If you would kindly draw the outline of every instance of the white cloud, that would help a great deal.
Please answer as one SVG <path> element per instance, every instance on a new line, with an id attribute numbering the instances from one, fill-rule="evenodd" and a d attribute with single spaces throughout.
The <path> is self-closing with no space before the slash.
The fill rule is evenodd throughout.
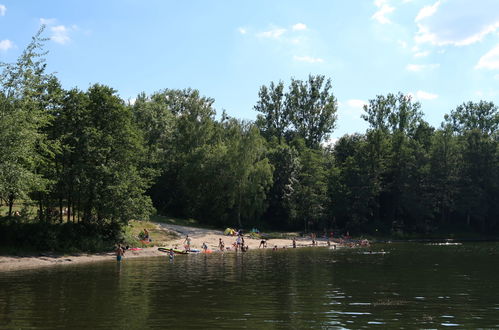
<path id="1" fill-rule="evenodd" d="M 257 36 L 264 38 L 270 38 L 279 39 L 286 31 L 286 29 L 282 28 L 273 28 L 273 29 L 259 33 Z"/>
<path id="2" fill-rule="evenodd" d="M 496 47 L 492 49 L 481 57 L 475 67 L 477 69 L 487 69 L 494 70 L 499 69 L 499 45 L 496 46 Z"/>
<path id="3" fill-rule="evenodd" d="M 238 27 L 238 32 L 241 34 L 246 34 L 247 32 L 248 31 L 244 28 L 240 27 L 239 29 Z"/>
<path id="4" fill-rule="evenodd" d="M 52 18 L 47 19 L 45 18 L 40 18 L 40 24 L 47 25 L 54 25 L 56 23 L 56 19 Z"/>
<path id="5" fill-rule="evenodd" d="M 302 23 L 298 23 L 294 25 L 293 24 L 292 29 L 293 31 L 297 31 L 306 30 L 307 28 L 308 27 L 304 24 Z"/>
<path id="6" fill-rule="evenodd" d="M 6 39 L 0 41 L 0 51 L 5 51 L 13 47 L 13 43 L 10 40 Z"/>
<path id="7" fill-rule="evenodd" d="M 362 114 L 363 114 L 363 106 L 367 104 L 367 102 L 363 100 L 357 99 L 351 99 L 344 102 L 338 102 L 338 117 L 341 118 L 348 118 L 351 120 L 358 120 L 360 119 Z"/>
<path id="8" fill-rule="evenodd" d="M 428 51 L 420 51 L 422 52 L 418 52 L 414 54 L 414 57 L 418 58 L 419 57 L 425 57 L 429 55 L 431 53 Z"/>
<path id="9" fill-rule="evenodd" d="M 374 13 L 372 17 L 371 18 L 377 21 L 381 24 L 387 24 L 392 22 L 385 16 L 388 14 L 394 11 L 396 9 L 395 8 L 389 5 L 387 0 L 374 0 L 374 4 L 378 9 L 378 11 Z"/>
<path id="10" fill-rule="evenodd" d="M 53 18 L 40 18 L 40 24 L 46 25 L 51 33 L 50 39 L 57 43 L 61 44 L 65 44 L 71 41 L 70 33 L 78 30 L 78 26 L 73 24 L 69 27 L 64 25 L 55 25 L 57 22 L 57 20 Z"/>
<path id="11" fill-rule="evenodd" d="M 432 5 L 424 7 L 421 9 L 415 19 L 418 27 L 418 31 L 414 37 L 415 43 L 427 43 L 439 46 L 449 45 L 458 46 L 466 46 L 480 41 L 486 36 L 493 33 L 499 29 L 499 2 L 496 0 L 483 0 L 471 3 L 467 0 L 455 0 L 451 1 L 437 1 Z"/>
<path id="12" fill-rule="evenodd" d="M 408 46 L 407 42 L 400 40 L 397 41 L 397 42 L 402 48 L 406 49 Z"/>
<path id="13" fill-rule="evenodd" d="M 296 56 L 296 55 L 292 58 L 296 61 L 298 61 L 310 63 L 322 63 L 325 61 L 321 58 L 316 58 L 308 56 Z"/>
<path id="14" fill-rule="evenodd" d="M 433 100 L 439 97 L 437 96 L 439 95 L 431 93 L 419 90 L 420 91 L 417 91 L 415 95 L 416 99 L 421 100 Z"/>
<path id="15" fill-rule="evenodd" d="M 356 108 L 363 108 L 363 106 L 367 104 L 367 102 L 362 100 L 355 99 L 351 99 L 346 102 L 346 103 L 349 107 Z"/>
<path id="16" fill-rule="evenodd" d="M 336 144 L 339 139 L 337 138 L 332 138 L 332 137 L 322 142 L 322 146 L 325 147 L 332 147 Z"/>
<path id="17" fill-rule="evenodd" d="M 0 4 L 0 16 L 5 16 L 5 14 L 7 9 L 5 5 Z"/>
<path id="18" fill-rule="evenodd" d="M 423 7 L 419 12 L 415 19 L 415 22 L 417 22 L 427 17 L 429 17 L 433 15 L 437 12 L 439 5 L 440 7 L 441 2 L 439 1 L 438 1 L 432 5 Z"/>
<path id="19" fill-rule="evenodd" d="M 63 25 L 57 25 L 59 26 L 54 26 L 49 29 L 52 31 L 51 41 L 52 40 L 57 43 L 64 44 L 65 44 L 71 40 L 69 36 L 70 29 L 69 29 Z"/>
<path id="20" fill-rule="evenodd" d="M 441 65 L 439 64 L 408 64 L 406 67 L 407 70 L 413 72 L 419 72 L 426 69 L 435 69 L 439 67 Z"/>

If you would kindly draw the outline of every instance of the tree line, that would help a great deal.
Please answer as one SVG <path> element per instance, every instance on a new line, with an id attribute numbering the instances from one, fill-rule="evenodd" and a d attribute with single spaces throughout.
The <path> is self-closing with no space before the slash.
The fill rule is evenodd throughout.
<path id="1" fill-rule="evenodd" d="M 331 81 L 322 75 L 310 75 L 307 80 L 292 79 L 287 87 L 282 81 L 261 86 L 254 109 L 258 114 L 255 121 L 243 121 L 223 113 L 217 118 L 212 99 L 193 89 L 165 89 L 149 95 L 141 93 L 132 104 L 121 99 L 114 88 L 96 83 L 85 91 L 77 89 L 64 90 L 55 75 L 47 73 L 41 29 L 14 64 L 3 63 L 0 78 L 0 198 L 7 207 L 7 219 L 47 225 L 61 223 L 90 224 L 96 228 L 112 227 L 115 233 L 132 219 L 146 219 L 154 212 L 172 216 L 193 218 L 210 225 L 302 230 L 311 231 L 338 229 L 352 232 L 415 233 L 426 234 L 440 230 L 455 231 L 497 232 L 499 217 L 499 110 L 491 101 L 468 102 L 458 106 L 445 116 L 440 127 L 434 128 L 424 120 L 421 105 L 402 93 L 377 96 L 364 106 L 363 119 L 370 125 L 365 133 L 342 136 L 333 146 L 325 144 L 336 125 L 338 106 Z M 12 206 L 21 201 L 27 206 L 15 217 Z"/>

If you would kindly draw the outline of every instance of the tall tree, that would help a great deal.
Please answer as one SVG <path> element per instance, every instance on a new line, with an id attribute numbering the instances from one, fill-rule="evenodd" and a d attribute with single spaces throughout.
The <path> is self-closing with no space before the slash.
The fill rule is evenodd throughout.
<path id="1" fill-rule="evenodd" d="M 310 75 L 307 81 L 304 81 L 292 79 L 286 99 L 286 105 L 290 120 L 295 129 L 298 136 L 303 138 L 308 148 L 318 148 L 320 144 L 333 131 L 336 122 L 337 102 L 331 90 L 332 88 L 331 80 L 321 75 L 316 76 Z"/>
<path id="2" fill-rule="evenodd" d="M 284 136 L 288 142 L 296 136 L 301 137 L 308 147 L 319 148 L 321 142 L 326 139 L 335 127 L 336 122 L 337 102 L 332 92 L 331 80 L 321 75 L 316 76 L 310 75 L 307 81 L 292 79 L 287 93 L 284 95 L 284 85 L 281 81 L 275 85 L 272 81 L 269 86 L 261 86 L 259 93 L 259 99 L 254 109 L 262 114 L 258 115 L 256 123 L 269 142 L 274 137 L 281 145 Z"/>
<path id="3" fill-rule="evenodd" d="M 257 122 L 263 135 L 269 140 L 273 137 L 277 138 L 279 144 L 283 143 L 283 138 L 285 134 L 289 129 L 290 124 L 289 109 L 286 105 L 286 96 L 284 93 L 284 85 L 281 81 L 275 85 L 272 81 L 268 87 L 264 85 L 260 87 L 259 94 L 259 99 L 254 109 L 263 115 L 258 115 Z"/>
<path id="4" fill-rule="evenodd" d="M 21 198 L 27 198 L 30 191 L 34 190 L 43 191 L 47 182 L 37 170 L 42 159 L 42 155 L 39 151 L 47 145 L 46 136 L 40 129 L 47 125 L 50 117 L 44 106 L 44 97 L 47 93 L 49 81 L 52 76 L 45 73 L 46 67 L 43 48 L 44 38 L 42 38 L 43 26 L 34 37 L 18 59 L 14 64 L 0 63 L 2 70 L 0 75 L 0 194 L 2 198 L 8 201 L 10 216 L 12 212 L 12 207 L 15 200 Z"/>
<path id="5" fill-rule="evenodd" d="M 477 103 L 471 102 L 462 104 L 445 117 L 446 122 L 452 127 L 459 137 L 462 157 L 458 185 L 458 192 L 456 196 L 456 201 L 458 216 L 465 219 L 466 224 L 473 226 L 478 230 L 485 231 L 496 226 L 498 222 L 496 218 L 497 212 L 496 203 L 497 199 L 499 176 L 498 171 L 499 165 L 497 157 L 498 143 L 497 137 L 499 125 L 499 109 L 491 102 L 481 101 Z"/>
<path id="6" fill-rule="evenodd" d="M 376 99 L 370 100 L 368 105 L 363 106 L 366 113 L 362 116 L 370 125 L 367 134 L 368 138 L 372 180 L 378 192 L 378 201 L 375 205 L 375 214 L 377 219 L 384 219 L 386 228 L 403 225 L 407 209 L 404 205 L 407 200 L 405 194 L 410 193 L 411 188 L 409 184 L 414 173 L 411 169 L 414 159 L 414 155 L 411 149 L 412 141 L 421 127 L 426 125 L 423 121 L 419 103 L 413 103 L 410 97 L 399 92 L 397 95 L 377 96 Z"/>
<path id="7" fill-rule="evenodd" d="M 333 149 L 334 165 L 330 168 L 328 173 L 329 181 L 330 209 L 329 216 L 336 220 L 333 226 L 338 226 L 346 229 L 352 232 L 364 230 L 369 227 L 369 222 L 373 220 L 372 215 L 372 211 L 373 203 L 376 197 L 374 183 L 370 176 L 367 140 L 366 136 L 356 134 L 344 136 L 338 140 Z"/>

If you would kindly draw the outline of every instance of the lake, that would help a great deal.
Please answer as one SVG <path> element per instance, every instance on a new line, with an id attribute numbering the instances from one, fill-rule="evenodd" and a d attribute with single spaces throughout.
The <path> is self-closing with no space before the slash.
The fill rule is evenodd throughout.
<path id="1" fill-rule="evenodd" d="M 228 329 L 351 328 L 440 328 L 449 327 L 472 328 L 499 328 L 499 243 L 464 243 L 460 245 L 433 245 L 421 243 L 394 243 L 390 244 L 376 244 L 368 249 L 342 249 L 312 248 L 250 251 L 244 254 L 218 254 L 177 256 L 173 262 L 164 257 L 125 260 L 120 264 L 114 261 L 0 273 L 0 328 L 52 329 L 56 328 L 75 329 L 81 328 L 124 329 L 168 328 Z"/>

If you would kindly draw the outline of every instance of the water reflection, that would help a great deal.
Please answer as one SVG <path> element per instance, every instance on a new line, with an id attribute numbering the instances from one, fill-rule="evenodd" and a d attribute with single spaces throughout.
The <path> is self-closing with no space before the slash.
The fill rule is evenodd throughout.
<path id="1" fill-rule="evenodd" d="M 127 260 L 121 263 L 109 262 L 20 272 L 0 273 L 0 328 L 166 328 L 320 328 L 324 327 L 347 328 L 378 327 L 384 328 L 413 327 L 417 328 L 460 327 L 495 327 L 499 322 L 499 298 L 489 293 L 498 292 L 499 286 L 496 280 L 497 263 L 492 261 L 490 251 L 498 251 L 498 244 L 440 246 L 417 244 L 392 244 L 372 247 L 373 252 L 352 249 L 334 250 L 318 248 L 270 251 L 251 251 L 245 254 L 208 254 L 177 256 L 173 262 L 167 257 Z"/>

